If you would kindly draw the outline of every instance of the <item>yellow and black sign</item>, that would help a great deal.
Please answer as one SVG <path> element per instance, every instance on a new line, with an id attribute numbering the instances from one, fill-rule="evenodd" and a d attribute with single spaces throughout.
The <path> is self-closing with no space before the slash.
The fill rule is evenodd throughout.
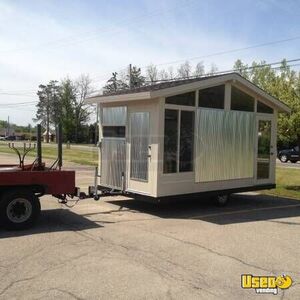
<path id="1" fill-rule="evenodd" d="M 255 289 L 257 294 L 258 293 L 260 294 L 264 293 L 273 294 L 278 294 L 278 288 L 283 289 L 281 290 L 288 289 L 292 284 L 292 279 L 290 276 L 286 275 L 281 275 L 277 277 L 275 276 L 254 276 L 250 274 L 242 274 L 241 279 L 241 284 L 242 288 L 247 289 Z"/>

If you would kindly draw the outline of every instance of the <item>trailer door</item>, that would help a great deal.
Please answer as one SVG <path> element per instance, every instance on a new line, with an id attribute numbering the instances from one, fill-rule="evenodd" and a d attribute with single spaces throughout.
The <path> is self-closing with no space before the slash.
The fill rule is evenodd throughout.
<path id="1" fill-rule="evenodd" d="M 102 132 L 100 158 L 101 175 L 100 184 L 104 186 L 119 190 L 124 190 L 126 187 L 126 136 L 127 110 L 127 106 L 121 106 L 119 107 L 103 107 L 101 116 Z"/>
<path id="2" fill-rule="evenodd" d="M 275 181 L 275 175 L 276 155 L 275 138 L 274 119 L 270 116 L 271 117 L 261 116 L 257 116 L 257 140 L 256 163 L 256 180 L 257 184 L 272 183 Z"/>
<path id="3" fill-rule="evenodd" d="M 129 114 L 129 152 L 128 159 L 129 157 L 128 170 L 128 190 L 132 192 L 138 192 L 142 194 L 149 194 L 151 182 L 150 173 L 151 152 L 150 137 L 150 110 L 144 111 L 146 110 L 141 111 L 132 109 Z"/>

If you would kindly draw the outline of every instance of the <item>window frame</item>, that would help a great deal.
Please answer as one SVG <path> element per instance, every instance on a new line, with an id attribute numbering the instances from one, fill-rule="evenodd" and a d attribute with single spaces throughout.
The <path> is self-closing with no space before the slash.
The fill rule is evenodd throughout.
<path id="1" fill-rule="evenodd" d="M 197 121 L 197 111 L 199 108 L 204 109 L 215 110 L 245 112 L 254 114 L 257 116 L 262 116 L 274 118 L 276 113 L 276 109 L 272 106 L 269 107 L 274 110 L 273 114 L 265 113 L 261 113 L 257 112 L 257 102 L 260 101 L 266 105 L 262 99 L 253 91 L 241 85 L 231 81 L 229 81 L 216 84 L 211 84 L 204 87 L 198 87 L 193 90 L 195 93 L 195 106 L 187 106 L 183 105 L 171 104 L 166 103 L 166 98 L 173 95 L 164 96 L 162 104 L 163 111 L 162 118 L 163 130 L 162 134 L 164 139 L 165 117 L 165 110 L 168 109 L 180 111 L 178 113 L 178 122 L 177 151 L 177 156 L 176 173 L 164 173 L 164 141 L 162 144 L 161 152 L 162 162 L 160 174 L 164 176 L 174 176 L 182 174 L 195 174 L 196 147 L 195 138 L 197 134 L 196 119 Z M 194 111 L 194 136 L 193 159 L 193 170 L 185 172 L 179 172 L 180 158 L 180 133 L 181 111 Z M 211 108 L 203 107 L 199 106 L 199 91 L 205 89 L 220 85 L 225 85 L 224 96 L 224 108 Z M 231 108 L 232 104 L 232 88 L 235 88 L 253 98 L 253 103 L 254 107 L 253 111 L 235 110 Z M 187 92 L 178 92 L 178 94 L 183 94 Z"/>
<path id="2" fill-rule="evenodd" d="M 184 171 L 180 172 L 179 170 L 180 166 L 180 138 L 181 116 L 181 111 L 185 111 L 194 112 L 194 136 L 195 134 L 196 109 L 198 104 L 198 92 L 199 88 L 195 92 L 195 106 L 187 106 L 171 104 L 167 104 L 164 98 L 164 110 L 163 117 L 164 123 L 163 130 L 165 130 L 165 110 L 169 109 L 170 110 L 176 110 L 178 113 L 177 135 L 177 143 L 176 164 L 176 172 L 170 173 L 165 173 L 164 170 L 164 141 L 162 144 L 162 156 L 163 160 L 162 169 L 162 174 L 165 176 L 169 176 L 183 174 L 193 174 L 195 169 L 195 138 L 193 141 L 192 167 L 192 171 Z M 162 137 L 165 138 L 165 136 Z"/>

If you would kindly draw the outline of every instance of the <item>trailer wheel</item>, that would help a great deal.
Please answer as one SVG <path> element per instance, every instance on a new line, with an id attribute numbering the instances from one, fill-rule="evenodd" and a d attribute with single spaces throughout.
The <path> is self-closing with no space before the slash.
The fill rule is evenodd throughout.
<path id="1" fill-rule="evenodd" d="M 221 207 L 226 206 L 229 200 L 229 196 L 231 195 L 225 194 L 221 195 L 217 195 L 215 198 L 215 202 L 217 206 Z"/>
<path id="2" fill-rule="evenodd" d="M 4 228 L 11 230 L 17 230 L 29 228 L 31 226 L 32 226 L 37 219 L 40 213 L 41 208 L 39 198 L 34 195 L 30 190 L 16 190 L 14 191 L 9 191 L 3 194 L 0 201 L 0 221 Z"/>

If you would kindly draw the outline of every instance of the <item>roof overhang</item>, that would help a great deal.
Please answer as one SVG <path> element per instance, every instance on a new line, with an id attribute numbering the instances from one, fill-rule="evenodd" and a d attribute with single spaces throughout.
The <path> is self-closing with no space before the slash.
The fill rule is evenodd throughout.
<path id="1" fill-rule="evenodd" d="M 266 92 L 251 82 L 244 78 L 240 75 L 236 73 L 232 73 L 228 74 L 225 74 L 221 76 L 213 77 L 202 80 L 184 84 L 162 89 L 144 92 L 127 93 L 123 94 L 115 95 L 109 95 L 105 96 L 101 95 L 92 96 L 85 99 L 85 103 L 89 104 L 117 102 L 144 100 L 152 99 L 156 98 L 169 96 L 190 91 L 192 90 L 204 88 L 221 84 L 228 82 L 237 82 L 254 92 L 254 93 L 271 102 L 277 109 L 280 112 L 290 113 L 291 109 L 285 104 L 276 98 L 270 95 Z"/>

